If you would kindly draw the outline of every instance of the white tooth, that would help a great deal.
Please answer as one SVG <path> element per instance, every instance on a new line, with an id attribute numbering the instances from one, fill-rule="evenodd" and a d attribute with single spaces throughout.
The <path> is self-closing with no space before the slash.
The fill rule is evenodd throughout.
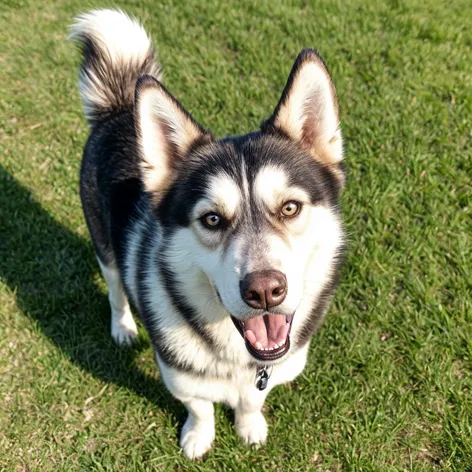
<path id="1" fill-rule="evenodd" d="M 277 343 L 276 343 L 273 348 L 275 349 L 279 347 Z"/>
<path id="2" fill-rule="evenodd" d="M 283 346 L 285 344 L 285 340 L 283 340 L 280 344 L 280 346 Z"/>

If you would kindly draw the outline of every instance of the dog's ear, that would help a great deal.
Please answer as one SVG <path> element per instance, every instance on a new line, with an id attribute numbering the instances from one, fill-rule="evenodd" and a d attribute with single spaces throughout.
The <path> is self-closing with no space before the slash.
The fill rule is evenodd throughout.
<path id="1" fill-rule="evenodd" d="M 199 144 L 212 139 L 212 135 L 201 127 L 172 95 L 166 90 L 164 86 L 153 77 L 145 75 L 138 79 L 135 94 L 135 120 L 137 135 L 141 156 L 141 169 L 145 190 L 159 198 L 172 182 L 177 169 L 185 159 L 191 148 Z"/>
<path id="2" fill-rule="evenodd" d="M 277 131 L 297 142 L 313 156 L 313 158 L 325 165 L 334 166 L 342 160 L 343 154 L 342 138 L 339 123 L 338 104 L 335 88 L 326 65 L 320 55 L 314 49 L 304 49 L 297 58 L 291 72 L 281 98 L 273 114 L 262 126 L 263 132 L 272 132 Z"/>

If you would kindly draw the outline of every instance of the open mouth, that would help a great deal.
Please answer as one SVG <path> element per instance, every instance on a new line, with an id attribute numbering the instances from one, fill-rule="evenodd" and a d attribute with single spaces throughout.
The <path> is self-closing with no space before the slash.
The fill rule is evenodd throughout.
<path id="1" fill-rule="evenodd" d="M 259 360 L 266 361 L 274 361 L 284 356 L 288 351 L 290 347 L 290 332 L 293 319 L 293 315 L 286 316 L 280 314 L 267 313 L 244 321 L 231 317 L 236 327 L 245 340 L 247 349 L 252 356 Z"/>

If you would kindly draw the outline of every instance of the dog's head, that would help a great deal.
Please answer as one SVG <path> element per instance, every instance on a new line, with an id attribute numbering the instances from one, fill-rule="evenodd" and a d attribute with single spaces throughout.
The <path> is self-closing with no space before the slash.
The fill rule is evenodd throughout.
<path id="1" fill-rule="evenodd" d="M 304 50 L 297 58 L 280 101 L 271 117 L 263 124 L 260 131 L 243 136 L 216 140 L 195 121 L 158 81 L 146 75 L 138 80 L 135 116 L 142 157 L 142 177 L 154 210 L 167 236 L 164 251 L 173 271 L 187 274 L 181 281 L 180 294 L 199 308 L 199 317 L 209 323 L 229 314 L 246 342 L 246 348 L 255 359 L 266 362 L 279 359 L 290 350 L 290 331 L 301 307 L 305 317 L 330 274 L 332 259 L 342 243 L 342 232 L 337 207 L 344 176 L 341 165 L 343 151 L 335 89 L 325 64 L 315 50 Z"/>

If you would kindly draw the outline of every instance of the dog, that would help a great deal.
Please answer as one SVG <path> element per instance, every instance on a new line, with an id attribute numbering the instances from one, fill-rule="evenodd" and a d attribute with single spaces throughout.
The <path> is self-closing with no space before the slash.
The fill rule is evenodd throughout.
<path id="1" fill-rule="evenodd" d="M 246 444 L 265 443 L 269 427 L 261 411 L 266 397 L 274 386 L 294 380 L 305 367 L 310 340 L 322 321 L 337 284 L 345 246 L 345 237 L 339 203 L 345 179 L 343 148 L 336 91 L 324 60 L 314 49 L 304 49 L 296 59 L 279 102 L 259 130 L 240 136 L 215 138 L 210 131 L 201 126 L 161 82 L 161 71 L 152 42 L 140 23 L 119 10 L 95 10 L 77 17 L 71 28 L 71 37 L 78 44 L 83 56 L 79 77 L 79 90 L 91 130 L 84 152 L 80 178 L 80 195 L 87 224 L 108 289 L 111 308 L 111 335 L 118 344 L 131 344 L 138 332 L 130 307 L 131 303 L 150 336 L 161 375 L 168 390 L 185 405 L 188 412 L 179 443 L 188 459 L 199 458 L 210 449 L 215 436 L 213 403 L 222 401 L 234 410 L 237 433 Z"/>

